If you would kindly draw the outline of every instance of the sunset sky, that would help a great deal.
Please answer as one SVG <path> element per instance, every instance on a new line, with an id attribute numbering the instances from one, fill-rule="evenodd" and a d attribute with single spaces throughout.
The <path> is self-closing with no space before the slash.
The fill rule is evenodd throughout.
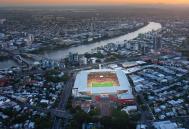
<path id="1" fill-rule="evenodd" d="M 49 5 L 60 5 L 75 4 L 73 5 L 82 4 L 189 4 L 189 0 L 0 0 L 0 5 L 25 5 L 32 4 Z"/>

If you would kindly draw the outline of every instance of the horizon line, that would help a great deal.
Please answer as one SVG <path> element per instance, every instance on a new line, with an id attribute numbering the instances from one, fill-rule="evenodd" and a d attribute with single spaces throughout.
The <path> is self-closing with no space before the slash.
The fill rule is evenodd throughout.
<path id="1" fill-rule="evenodd" d="M 138 4 L 132 3 L 125 3 L 123 4 L 1 4 L 0 7 L 35 7 L 33 6 L 38 7 L 63 7 L 68 6 L 66 7 L 73 6 L 87 6 L 85 7 L 90 6 L 180 6 L 184 7 L 183 6 L 187 7 L 189 6 L 188 2 L 187 4 L 176 4 L 160 3 L 136 3 Z"/>

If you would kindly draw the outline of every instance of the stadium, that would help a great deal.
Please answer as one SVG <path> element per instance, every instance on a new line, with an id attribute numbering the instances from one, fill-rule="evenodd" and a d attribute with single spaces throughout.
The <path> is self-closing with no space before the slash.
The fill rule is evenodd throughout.
<path id="1" fill-rule="evenodd" d="M 116 74 L 112 72 L 92 72 L 88 74 L 87 82 L 87 86 L 92 88 L 97 87 L 108 87 L 119 86 L 119 84 Z"/>
<path id="2" fill-rule="evenodd" d="M 90 98 L 94 97 L 98 98 L 99 97 L 105 97 L 103 96 L 110 97 L 112 100 L 117 101 L 125 101 L 123 100 L 129 101 L 133 101 L 132 89 L 131 88 L 128 80 L 127 77 L 124 72 L 120 70 L 104 69 L 92 69 L 94 70 L 90 70 L 82 71 L 77 74 L 73 89 L 72 88 L 72 93 L 74 97 L 86 98 Z"/>

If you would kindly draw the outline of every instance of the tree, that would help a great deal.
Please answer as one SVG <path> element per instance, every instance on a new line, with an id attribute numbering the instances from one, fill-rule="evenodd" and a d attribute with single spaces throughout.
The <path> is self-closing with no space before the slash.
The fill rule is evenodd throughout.
<path id="1" fill-rule="evenodd" d="M 112 125 L 113 129 L 129 129 L 128 124 L 129 123 L 128 114 L 126 112 L 118 110 L 114 110 L 112 114 Z"/>
<path id="2" fill-rule="evenodd" d="M 82 124 L 85 122 L 91 122 L 92 118 L 91 116 L 82 110 L 80 109 L 82 108 L 76 107 L 75 112 L 76 110 L 76 112 L 73 117 L 72 121 L 71 121 L 69 126 L 66 128 L 71 129 L 75 129 L 82 128 Z"/>
<path id="3" fill-rule="evenodd" d="M 94 116 L 99 115 L 99 110 L 95 108 L 96 109 L 91 109 L 89 113 L 90 116 Z"/>
<path id="4" fill-rule="evenodd" d="M 36 118 L 34 120 L 35 124 L 36 122 L 36 127 L 34 128 L 39 129 L 49 129 L 51 127 L 52 123 L 51 119 L 50 119 L 49 115 L 48 115 L 44 117 L 36 116 Z"/>
<path id="5" fill-rule="evenodd" d="M 52 82 L 56 83 L 61 82 L 65 82 L 69 80 L 69 77 L 67 73 L 66 73 L 62 76 L 61 77 L 57 75 L 61 73 L 60 72 L 58 69 L 51 69 L 53 70 L 48 70 L 45 74 L 45 78 L 48 82 Z"/>
<path id="6" fill-rule="evenodd" d="M 103 129 L 110 129 L 112 126 L 112 117 L 107 116 L 103 116 L 105 117 L 102 117 L 100 121 L 103 126 Z"/>

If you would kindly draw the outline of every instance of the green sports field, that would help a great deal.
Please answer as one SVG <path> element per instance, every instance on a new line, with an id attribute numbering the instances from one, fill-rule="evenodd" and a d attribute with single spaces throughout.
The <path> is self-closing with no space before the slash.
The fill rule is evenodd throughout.
<path id="1" fill-rule="evenodd" d="M 100 83 L 92 83 L 92 87 L 112 87 L 113 85 L 113 83 L 111 82 L 102 82 Z"/>

